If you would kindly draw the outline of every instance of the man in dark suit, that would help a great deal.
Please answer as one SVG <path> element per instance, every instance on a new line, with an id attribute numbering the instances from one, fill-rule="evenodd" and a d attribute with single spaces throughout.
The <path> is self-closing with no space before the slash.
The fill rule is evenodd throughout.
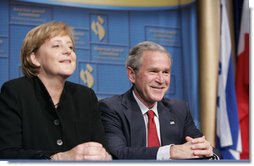
<path id="1" fill-rule="evenodd" d="M 214 153 L 215 150 L 196 127 L 193 121 L 188 105 L 184 101 L 171 100 L 164 98 L 164 96 L 169 87 L 170 81 L 170 74 L 172 61 L 171 56 L 167 50 L 160 45 L 153 42 L 146 41 L 136 45 L 130 52 L 126 64 L 129 79 L 133 85 L 130 90 L 123 94 L 100 100 L 99 108 L 102 112 L 102 120 L 110 153 L 117 159 L 155 159 L 159 160 L 180 159 L 198 159 L 202 158 L 213 159 L 218 159 L 218 152 Z"/>

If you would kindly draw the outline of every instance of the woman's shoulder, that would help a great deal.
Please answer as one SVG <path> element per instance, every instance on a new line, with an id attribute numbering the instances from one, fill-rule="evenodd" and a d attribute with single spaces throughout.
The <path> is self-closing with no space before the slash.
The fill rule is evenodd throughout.
<path id="1" fill-rule="evenodd" d="M 25 77 L 20 77 L 18 78 L 13 79 L 6 81 L 1 87 L 1 91 L 0 89 L 1 94 L 12 94 L 12 95 L 16 94 L 20 94 L 21 96 L 26 95 L 27 95 L 33 90 L 32 86 L 32 82 L 31 78 Z"/>
<path id="2" fill-rule="evenodd" d="M 72 82 L 68 81 L 66 81 L 66 88 L 72 91 L 73 92 L 82 93 L 86 92 L 87 93 L 94 93 L 93 89 L 88 87 L 87 86 Z"/>
<path id="3" fill-rule="evenodd" d="M 91 100 L 97 100 L 97 97 L 93 89 L 86 86 L 80 84 L 67 81 L 65 85 L 64 93 L 71 96 L 77 100 L 81 100 L 83 101 L 88 100 L 86 101 Z"/>
<path id="4" fill-rule="evenodd" d="M 9 80 L 5 82 L 2 86 L 11 87 L 15 88 L 16 86 L 16 88 L 20 87 L 24 87 L 28 85 L 31 81 L 31 78 L 30 78 L 23 76 L 24 77 L 20 77 Z"/>

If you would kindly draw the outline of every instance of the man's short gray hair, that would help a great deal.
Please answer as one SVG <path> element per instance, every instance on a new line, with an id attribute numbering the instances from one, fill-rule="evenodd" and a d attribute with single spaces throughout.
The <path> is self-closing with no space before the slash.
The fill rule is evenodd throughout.
<path id="1" fill-rule="evenodd" d="M 145 51 L 157 51 L 165 53 L 169 56 L 170 66 L 171 68 L 172 60 L 171 56 L 167 49 L 160 45 L 154 42 L 148 41 L 143 41 L 145 42 L 141 42 L 134 46 L 129 52 L 128 59 L 127 57 L 126 63 L 126 67 L 131 67 L 134 71 L 138 71 L 140 67 L 142 59 L 142 56 Z"/>

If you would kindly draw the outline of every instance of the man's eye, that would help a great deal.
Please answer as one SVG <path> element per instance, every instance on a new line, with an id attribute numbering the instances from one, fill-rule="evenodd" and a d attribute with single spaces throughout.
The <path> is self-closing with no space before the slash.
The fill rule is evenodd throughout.
<path id="1" fill-rule="evenodd" d="M 151 71 L 150 72 L 150 73 L 155 74 L 157 73 L 157 71 L 153 70 Z"/>

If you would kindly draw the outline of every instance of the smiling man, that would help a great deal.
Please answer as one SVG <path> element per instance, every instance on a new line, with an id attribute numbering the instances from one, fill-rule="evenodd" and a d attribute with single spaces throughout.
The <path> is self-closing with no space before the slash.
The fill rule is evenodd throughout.
<path id="1" fill-rule="evenodd" d="M 218 159 L 219 153 L 215 152 L 216 151 L 205 138 L 201 132 L 197 129 L 193 121 L 188 105 L 184 101 L 171 100 L 164 97 L 170 85 L 170 76 L 172 61 L 171 56 L 167 50 L 162 46 L 154 42 L 146 41 L 138 44 L 130 50 L 126 63 L 128 77 L 133 86 L 130 90 L 123 94 L 104 99 L 99 102 L 99 107 L 102 112 L 102 120 L 104 127 L 109 150 L 115 159 L 150 159 L 159 160 L 182 159 Z"/>

